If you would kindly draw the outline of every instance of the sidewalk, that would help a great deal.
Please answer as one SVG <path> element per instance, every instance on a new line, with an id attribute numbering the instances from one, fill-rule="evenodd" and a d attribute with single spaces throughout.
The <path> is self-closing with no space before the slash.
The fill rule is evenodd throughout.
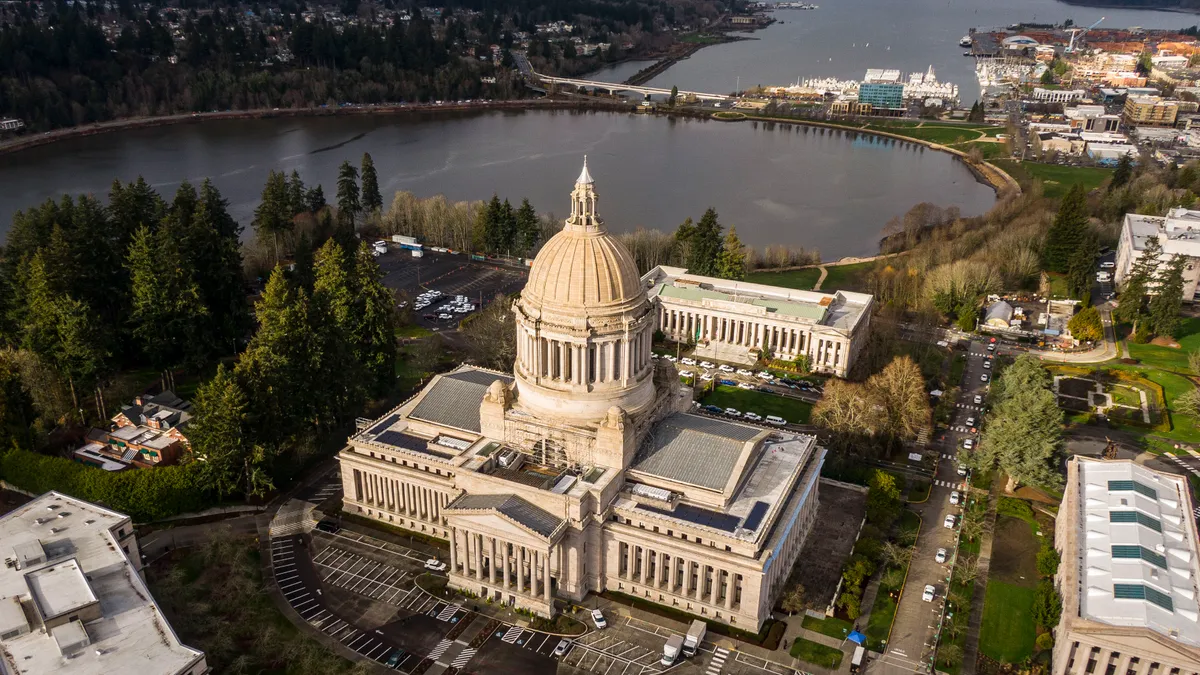
<path id="1" fill-rule="evenodd" d="M 999 475 L 993 479 L 983 534 L 981 540 L 977 566 L 978 572 L 976 578 L 969 621 L 964 642 L 963 657 L 960 675 L 975 675 L 978 652 L 978 644 L 983 614 L 992 547 L 997 505 L 1003 490 L 1003 484 Z"/>

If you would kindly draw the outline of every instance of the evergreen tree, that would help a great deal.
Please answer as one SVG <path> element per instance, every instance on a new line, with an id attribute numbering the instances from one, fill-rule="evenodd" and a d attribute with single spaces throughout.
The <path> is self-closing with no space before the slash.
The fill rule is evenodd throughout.
<path id="1" fill-rule="evenodd" d="M 258 206 L 255 211 L 253 226 L 260 240 L 270 239 L 273 243 L 276 262 L 280 260 L 279 249 L 279 235 L 290 230 L 292 226 L 292 219 L 289 213 L 287 181 L 282 173 L 271 170 L 269 175 Z"/>
<path id="2" fill-rule="evenodd" d="M 368 213 L 374 213 L 382 209 L 383 202 L 378 183 L 377 173 L 370 153 L 364 153 L 361 162 L 361 206 Z"/>
<path id="3" fill-rule="evenodd" d="M 162 199 L 140 175 L 137 180 L 124 186 L 117 179 L 110 190 L 108 208 L 109 214 L 120 234 L 118 244 L 119 250 L 126 250 L 136 230 L 143 225 L 155 229 L 165 214 L 166 206 Z"/>
<path id="4" fill-rule="evenodd" d="M 1095 263 L 1099 248 L 1096 238 L 1090 233 L 1086 233 L 1081 243 L 1070 254 L 1068 261 L 1067 279 L 1068 292 L 1071 297 L 1083 301 L 1086 305 L 1090 300 L 1090 294 Z"/>
<path id="5" fill-rule="evenodd" d="M 1141 255 L 1132 265 L 1119 298 L 1118 306 L 1113 312 L 1114 319 L 1119 323 L 1132 324 L 1136 333 L 1139 328 L 1138 324 L 1143 315 L 1143 302 L 1157 273 L 1157 268 L 1162 249 L 1157 236 L 1147 238 Z"/>
<path id="6" fill-rule="evenodd" d="M 498 253 L 511 254 L 516 244 L 517 226 L 517 220 L 516 213 L 509 201 L 505 199 L 502 204 L 496 225 L 493 229 L 495 241 L 494 250 Z"/>
<path id="7" fill-rule="evenodd" d="M 541 224 L 537 214 L 527 198 L 525 198 L 516 213 L 516 237 L 517 243 L 516 247 L 522 255 L 529 256 L 537 246 L 541 235 Z"/>
<path id="8" fill-rule="evenodd" d="M 323 187 L 319 184 L 309 189 L 305 194 L 306 207 L 308 211 L 315 213 L 326 207 L 326 201 L 323 192 Z"/>
<path id="9" fill-rule="evenodd" d="M 171 228 L 161 228 L 154 234 L 145 225 L 136 231 L 126 263 L 131 281 L 129 319 L 132 336 L 156 370 L 179 365 L 186 360 L 196 362 L 207 350 L 202 330 L 208 311 L 201 298 L 199 288 L 193 279 L 179 249 L 175 231 Z"/>
<path id="10" fill-rule="evenodd" d="M 1014 490 L 1018 484 L 1029 484 L 1053 488 L 1060 484 L 1062 479 L 1056 470 L 1062 435 L 1062 412 L 1057 403 L 1057 397 L 1047 384 L 1044 370 L 1039 378 L 1005 382 L 1001 399 L 994 407 L 975 454 L 979 463 L 986 464 L 996 461 L 1009 477 L 1009 491 Z M 998 380 L 1005 381 L 1016 363 L 1028 362 L 1018 369 L 1017 378 L 1021 371 L 1041 370 L 1041 364 L 1032 355 L 1022 355 Z"/>
<path id="11" fill-rule="evenodd" d="M 288 211 L 291 216 L 309 211 L 306 197 L 306 193 L 304 184 L 298 172 L 299 171 L 293 170 L 287 182 L 287 193 Z"/>
<path id="12" fill-rule="evenodd" d="M 356 215 L 361 209 L 358 184 L 358 172 L 349 161 L 343 161 L 339 168 L 336 197 L 339 223 L 348 223 L 353 225 Z"/>
<path id="13" fill-rule="evenodd" d="M 302 232 L 297 241 L 293 256 L 294 265 L 292 275 L 294 286 L 308 293 L 312 292 L 314 271 L 313 246 L 307 232 Z"/>
<path id="14" fill-rule="evenodd" d="M 172 220 L 185 228 L 189 223 L 198 203 L 198 196 L 196 191 L 189 181 L 184 180 L 177 190 L 168 214 Z"/>
<path id="15" fill-rule="evenodd" d="M 1081 246 L 1087 233 L 1088 223 L 1088 212 L 1086 191 L 1081 183 L 1076 183 L 1071 188 L 1061 202 L 1058 212 L 1048 232 L 1043 254 L 1046 269 L 1053 272 L 1068 273 L 1071 255 Z"/>
<path id="16" fill-rule="evenodd" d="M 208 309 L 203 328 L 193 339 L 201 342 L 205 352 L 230 353 L 237 351 L 237 342 L 250 326 L 243 281 L 242 258 L 238 234 L 240 229 L 225 210 L 226 202 L 215 188 L 206 182 L 205 190 L 208 197 L 198 204 L 188 227 L 178 231 L 178 247 L 185 258 L 184 262 L 200 295 L 201 306 Z M 234 222 L 234 228 L 229 227 L 230 222 Z"/>
<path id="17" fill-rule="evenodd" d="M 494 193 L 492 198 L 485 207 L 478 210 L 472 234 L 473 243 L 477 251 L 489 253 L 493 253 L 497 251 L 498 230 L 502 227 L 501 220 L 503 216 L 503 208 L 498 195 Z"/>
<path id="18" fill-rule="evenodd" d="M 330 239 L 314 254 L 314 282 L 311 302 L 314 336 L 319 352 L 312 360 L 315 373 L 319 375 L 319 385 L 325 393 L 323 402 L 325 414 L 337 418 L 361 399 L 361 379 L 360 368 L 354 357 L 354 327 L 359 318 L 355 316 L 355 300 L 357 289 L 350 273 L 350 266 L 344 249 L 337 241 Z"/>
<path id="19" fill-rule="evenodd" d="M 716 275 L 722 278 L 737 280 L 744 279 L 746 270 L 746 255 L 745 248 L 736 233 L 736 228 L 731 227 L 724 240 L 723 247 L 718 257 L 716 268 Z"/>
<path id="20" fill-rule="evenodd" d="M 686 240 L 687 244 L 686 266 L 690 273 L 705 276 L 716 276 L 719 256 L 724 246 L 721 234 L 722 229 L 716 211 L 710 206 L 696 225 L 689 227 L 687 222 L 677 231 L 676 237 Z"/>
<path id="21" fill-rule="evenodd" d="M 394 294 L 383 284 L 383 275 L 367 243 L 363 242 L 358 248 L 354 261 L 353 275 L 355 290 L 352 336 L 356 360 L 363 370 L 374 394 L 385 394 L 395 380 L 397 316 Z"/>
<path id="22" fill-rule="evenodd" d="M 1155 335 L 1171 337 L 1175 335 L 1179 326 L 1183 295 L 1183 273 L 1188 260 L 1185 256 L 1175 255 L 1158 276 L 1157 283 L 1154 289 L 1155 293 L 1150 299 L 1148 308 L 1150 329 Z"/>
<path id="23" fill-rule="evenodd" d="M 200 460 L 202 486 L 223 498 L 238 491 L 246 471 L 246 465 L 251 454 L 251 442 L 246 427 L 249 417 L 249 401 L 232 373 L 220 364 L 214 378 L 198 387 L 195 398 L 192 419 L 188 428 L 188 438 L 193 456 Z"/>
<path id="24" fill-rule="evenodd" d="M 1130 181 L 1133 171 L 1133 162 L 1132 157 L 1128 154 L 1123 154 L 1119 159 L 1111 179 L 1108 189 L 1110 191 L 1124 186 Z"/>

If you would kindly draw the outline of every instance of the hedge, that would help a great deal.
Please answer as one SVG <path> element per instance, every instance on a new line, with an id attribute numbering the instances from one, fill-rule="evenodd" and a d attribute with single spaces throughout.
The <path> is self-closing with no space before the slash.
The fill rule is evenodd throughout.
<path id="1" fill-rule="evenodd" d="M 12 449 L 0 455 L 0 478 L 24 490 L 37 494 L 53 490 L 81 499 L 97 503 L 130 516 L 136 522 L 150 522 L 182 513 L 197 511 L 211 505 L 209 495 L 199 487 L 199 467 L 194 464 L 112 472 L 86 466 L 68 459 L 35 453 L 18 449 Z"/>
<path id="2" fill-rule="evenodd" d="M 659 604 L 647 599 L 612 590 L 606 590 L 599 593 L 602 598 L 642 610 L 648 613 L 688 624 L 697 619 L 705 620 L 709 632 L 729 637 L 773 651 L 778 648 L 787 627 L 787 623 L 773 618 L 767 618 L 758 634 L 672 607 Z"/>

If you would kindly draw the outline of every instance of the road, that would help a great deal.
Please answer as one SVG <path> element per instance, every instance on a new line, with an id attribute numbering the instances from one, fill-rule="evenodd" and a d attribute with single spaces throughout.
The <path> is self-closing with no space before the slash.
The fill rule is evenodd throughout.
<path id="1" fill-rule="evenodd" d="M 992 371 L 984 364 L 992 362 L 993 353 L 987 351 L 987 343 L 980 338 L 969 343 L 968 359 L 950 428 L 933 440 L 931 446 L 941 454 L 928 501 L 913 506 L 922 518 L 921 532 L 914 549 L 907 580 L 898 606 L 890 642 L 883 656 L 870 666 L 873 671 L 892 674 L 926 672 L 931 659 L 935 633 L 945 598 L 950 567 L 957 537 L 957 528 L 944 527 L 946 517 L 952 515 L 961 519 L 962 507 L 951 503 L 951 493 L 956 491 L 961 494 L 965 478 L 959 474 L 959 453 L 966 453 L 963 444 L 968 438 L 977 443 L 985 406 L 975 402 L 975 396 L 986 397 Z M 928 583 L 936 588 L 935 598 L 931 603 L 922 600 L 922 591 Z M 949 553 L 946 564 L 935 562 L 936 553 L 942 547 Z M 987 374 L 988 384 L 980 379 Z"/>

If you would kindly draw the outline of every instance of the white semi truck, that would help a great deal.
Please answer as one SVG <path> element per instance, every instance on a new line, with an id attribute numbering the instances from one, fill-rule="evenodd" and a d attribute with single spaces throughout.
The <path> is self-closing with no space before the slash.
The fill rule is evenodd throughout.
<path id="1" fill-rule="evenodd" d="M 706 634 L 707 626 L 706 622 L 696 619 L 692 623 L 685 637 L 682 649 L 684 656 L 689 658 L 694 656 L 703 641 Z"/>

